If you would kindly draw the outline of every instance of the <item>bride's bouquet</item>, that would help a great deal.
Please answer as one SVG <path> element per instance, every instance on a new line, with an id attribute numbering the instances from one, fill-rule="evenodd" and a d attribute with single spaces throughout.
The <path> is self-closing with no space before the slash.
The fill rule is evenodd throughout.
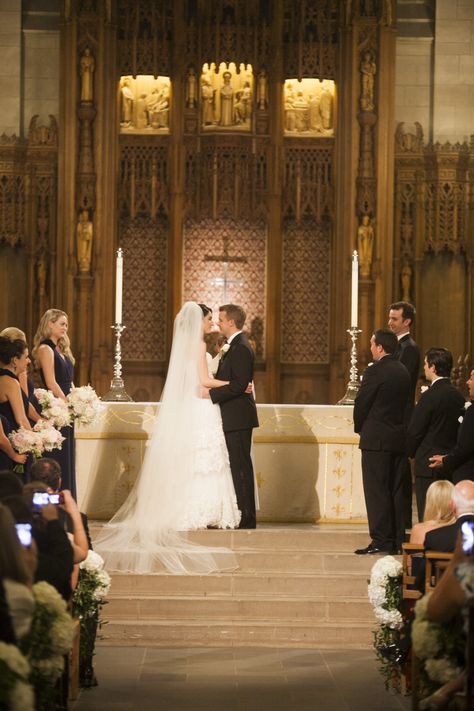
<path id="1" fill-rule="evenodd" d="M 40 435 L 43 445 L 43 451 L 50 452 L 54 449 L 62 449 L 62 444 L 65 438 L 51 423 L 51 421 L 39 420 L 33 428 L 34 432 Z"/>
<path id="2" fill-rule="evenodd" d="M 80 387 L 72 388 L 66 399 L 73 418 L 79 423 L 85 425 L 93 423 L 97 418 L 101 409 L 101 402 L 93 388 L 89 385 Z"/>
<path id="3" fill-rule="evenodd" d="M 53 427 L 61 429 L 60 428 L 71 425 L 71 414 L 67 402 L 53 395 L 51 391 L 44 389 L 35 389 L 34 393 L 36 396 L 41 407 L 41 412 L 42 416 L 51 423 Z"/>

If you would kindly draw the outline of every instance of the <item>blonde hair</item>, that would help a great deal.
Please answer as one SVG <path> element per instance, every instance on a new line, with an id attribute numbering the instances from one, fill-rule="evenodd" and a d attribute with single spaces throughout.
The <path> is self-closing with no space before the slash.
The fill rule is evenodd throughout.
<path id="1" fill-rule="evenodd" d="M 67 318 L 67 314 L 63 311 L 58 309 L 48 309 L 41 317 L 33 342 L 32 356 L 37 364 L 37 357 L 38 349 L 42 341 L 51 337 L 51 331 L 48 324 L 51 322 L 56 322 L 59 318 L 63 316 Z M 70 342 L 68 336 L 66 335 L 59 338 L 57 345 L 59 350 L 74 364 L 75 360 L 70 347 Z"/>
<path id="2" fill-rule="evenodd" d="M 26 335 L 23 331 L 16 327 L 7 327 L 0 332 L 0 336 L 7 338 L 11 340 L 21 340 L 26 342 Z"/>
<path id="3" fill-rule="evenodd" d="M 9 509 L 4 505 L 0 503 L 0 536 L 2 543 L 0 547 L 0 578 L 7 578 L 21 583 L 28 584 L 29 580 L 28 572 L 22 552 L 21 544 L 18 539 L 16 532 L 14 519 Z"/>
<path id="4" fill-rule="evenodd" d="M 427 491 L 425 510 L 423 521 L 434 521 L 440 524 L 452 524 L 455 520 L 455 516 L 451 504 L 453 495 L 454 487 L 450 481 L 446 480 L 440 480 L 432 482 Z"/>

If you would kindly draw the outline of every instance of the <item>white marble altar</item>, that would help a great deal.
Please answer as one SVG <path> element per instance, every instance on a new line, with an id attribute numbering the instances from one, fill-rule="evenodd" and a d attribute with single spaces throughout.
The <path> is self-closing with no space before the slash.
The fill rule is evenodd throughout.
<path id="1" fill-rule="evenodd" d="M 303 405 L 258 405 L 260 427 L 254 431 L 253 453 L 259 490 L 260 504 L 259 521 L 270 522 L 365 523 L 367 519 L 363 494 L 358 436 L 353 433 L 352 408 L 347 406 Z M 122 503 L 133 485 L 140 467 L 156 413 L 159 405 L 155 403 L 104 403 L 104 408 L 98 423 L 87 427 L 80 427 L 76 429 L 78 498 L 81 509 L 92 518 L 102 520 L 109 519 Z"/>

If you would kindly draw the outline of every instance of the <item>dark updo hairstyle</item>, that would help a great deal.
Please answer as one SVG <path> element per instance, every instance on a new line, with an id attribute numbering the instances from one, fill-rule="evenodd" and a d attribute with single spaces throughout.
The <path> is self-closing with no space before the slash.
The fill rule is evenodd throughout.
<path id="1" fill-rule="evenodd" d="M 16 339 L 12 340 L 6 337 L 0 336 L 0 362 L 8 366 L 14 357 L 20 358 L 23 354 L 27 347 L 27 345 L 24 340 Z"/>
<path id="2" fill-rule="evenodd" d="M 201 309 L 203 313 L 203 317 L 205 317 L 210 313 L 212 313 L 212 309 L 204 304 L 200 303 L 198 304 Z"/>

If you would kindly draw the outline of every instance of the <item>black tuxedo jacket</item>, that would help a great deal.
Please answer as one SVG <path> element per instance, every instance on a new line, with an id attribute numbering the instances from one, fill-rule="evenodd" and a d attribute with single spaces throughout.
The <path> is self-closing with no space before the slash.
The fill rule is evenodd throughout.
<path id="1" fill-rule="evenodd" d="M 356 398 L 354 408 L 354 426 L 355 432 L 360 434 L 360 449 L 376 451 L 388 451 L 403 452 L 405 448 L 405 426 L 404 422 L 406 406 L 410 393 L 410 377 L 406 368 L 394 356 L 388 355 L 375 362 L 365 370 L 360 389 Z"/>
<path id="2" fill-rule="evenodd" d="M 438 528 L 431 531 L 426 534 L 424 543 L 425 547 L 425 550 L 444 552 L 453 552 L 456 545 L 458 533 L 464 521 L 474 521 L 474 515 L 466 514 L 459 517 L 454 524 Z"/>
<path id="3" fill-rule="evenodd" d="M 398 349 L 396 353 L 398 359 L 407 369 L 409 373 L 411 381 L 411 385 L 409 405 L 413 407 L 418 379 L 420 370 L 420 352 L 418 347 L 411 335 L 408 333 L 399 340 Z"/>
<path id="4" fill-rule="evenodd" d="M 415 471 L 417 476 L 433 479 L 438 477 L 440 470 L 429 468 L 429 458 L 435 454 L 446 454 L 455 446 L 459 425 L 459 417 L 464 413 L 464 398 L 448 379 L 444 378 L 435 382 L 429 389 L 422 394 L 412 414 L 408 428 L 407 437 L 407 453 L 409 457 L 415 457 Z"/>
<path id="5" fill-rule="evenodd" d="M 224 432 L 246 429 L 251 429 L 259 426 L 255 402 L 252 394 L 245 393 L 248 384 L 253 381 L 254 354 L 244 333 L 240 333 L 233 338 L 229 349 L 221 359 L 216 376 L 217 379 L 230 381 L 228 385 L 210 389 L 211 402 L 220 404 Z"/>
<path id="6" fill-rule="evenodd" d="M 440 471 L 454 472 L 454 481 L 457 482 L 465 479 L 474 480 L 474 404 L 463 413 L 463 421 L 459 427 L 457 443 L 451 451 L 443 458 L 443 467 Z"/>

